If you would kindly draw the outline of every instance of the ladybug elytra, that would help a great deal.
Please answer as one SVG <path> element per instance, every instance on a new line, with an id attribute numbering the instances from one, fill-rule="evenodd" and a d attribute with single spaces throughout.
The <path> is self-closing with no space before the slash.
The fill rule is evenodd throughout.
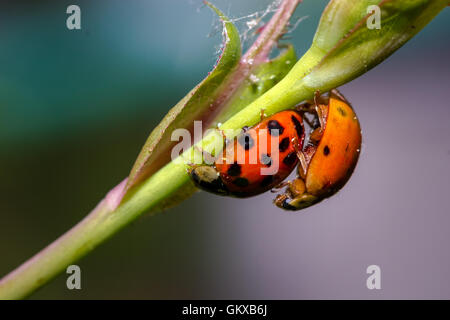
<path id="1" fill-rule="evenodd" d="M 300 154 L 300 161 L 297 178 L 290 182 L 284 183 L 287 187 L 284 193 L 277 196 L 274 202 L 278 207 L 288 210 L 299 210 L 310 206 L 334 194 L 342 188 L 349 179 L 356 165 L 360 151 L 362 138 L 360 124 L 354 110 L 345 98 L 336 90 L 332 90 L 328 98 L 316 94 L 313 107 L 319 121 L 320 126 L 310 133 L 309 143 Z"/>
<path id="2" fill-rule="evenodd" d="M 250 197 L 268 191 L 282 182 L 295 168 L 299 160 L 297 155 L 299 150 L 302 150 L 305 133 L 302 117 L 297 111 L 290 110 L 277 113 L 263 120 L 253 127 L 246 129 L 231 141 L 227 143 L 224 149 L 218 156 L 213 165 L 206 165 L 194 166 L 190 171 L 190 175 L 195 184 L 202 189 L 218 194 L 239 197 Z"/>

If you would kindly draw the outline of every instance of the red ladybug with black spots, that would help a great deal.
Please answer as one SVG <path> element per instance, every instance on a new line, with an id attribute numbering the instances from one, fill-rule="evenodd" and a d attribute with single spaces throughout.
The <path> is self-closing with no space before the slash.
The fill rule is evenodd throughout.
<path id="1" fill-rule="evenodd" d="M 299 155 L 300 162 L 297 176 L 294 180 L 283 183 L 286 187 L 285 191 L 278 195 L 273 203 L 284 210 L 300 210 L 313 205 L 337 193 L 349 180 L 357 163 L 361 147 L 362 137 L 360 124 L 355 112 L 350 104 L 339 91 L 333 89 L 330 93 L 322 96 L 317 91 L 313 104 L 308 102 L 299 106 L 299 109 L 315 113 L 320 125 L 310 133 L 308 144 Z"/>
<path id="2" fill-rule="evenodd" d="M 263 120 L 253 127 L 247 129 L 231 141 L 227 143 L 225 147 L 216 159 L 213 165 L 205 165 L 193 166 L 190 170 L 190 175 L 195 184 L 201 189 L 221 195 L 240 197 L 248 197 L 263 193 L 273 188 L 285 180 L 297 165 L 299 160 L 298 155 L 302 150 L 305 134 L 302 117 L 297 111 L 290 110 L 277 113 Z"/>

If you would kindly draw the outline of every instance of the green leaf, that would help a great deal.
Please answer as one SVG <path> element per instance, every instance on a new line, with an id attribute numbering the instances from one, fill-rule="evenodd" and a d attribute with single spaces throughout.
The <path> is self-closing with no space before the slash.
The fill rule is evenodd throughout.
<path id="1" fill-rule="evenodd" d="M 219 95 L 223 93 L 224 86 L 226 88 L 227 78 L 231 77 L 232 72 L 238 65 L 241 55 L 241 48 L 239 34 L 235 27 L 220 11 L 210 4 L 208 4 L 218 15 L 222 21 L 224 41 L 223 49 L 219 59 L 214 68 L 203 81 L 187 94 L 178 104 L 173 107 L 160 123 L 152 132 L 147 140 L 130 173 L 127 185 L 127 190 L 140 182 L 144 180 L 170 161 L 170 151 L 176 143 L 171 141 L 171 135 L 173 130 L 179 128 L 184 128 L 192 131 L 194 120 L 202 120 L 207 123 L 211 122 L 211 117 L 214 113 L 214 109 L 221 108 L 216 102 Z"/>
<path id="2" fill-rule="evenodd" d="M 297 61 L 295 50 L 292 45 L 286 45 L 278 56 L 275 58 L 259 65 L 246 77 L 244 81 L 227 104 L 222 113 L 217 117 L 216 122 L 220 122 L 225 121 L 245 107 L 270 89 L 285 77 Z"/>
<path id="3" fill-rule="evenodd" d="M 281 53 L 275 58 L 259 65 L 255 69 L 248 77 L 246 77 L 241 85 L 236 91 L 224 108 L 224 112 L 215 119 L 217 124 L 241 110 L 251 102 L 259 97 L 279 82 L 286 75 L 296 62 L 297 58 L 293 46 L 287 45 Z M 180 174 L 177 178 L 178 180 L 178 185 L 175 192 L 172 192 L 170 196 L 165 197 L 163 201 L 155 208 L 154 212 L 172 207 L 192 195 L 197 189 L 190 180 Z"/>
<path id="4" fill-rule="evenodd" d="M 223 23 L 224 31 L 224 43 L 222 53 L 213 71 L 169 112 L 162 121 L 151 133 L 135 163 L 130 174 L 125 191 L 128 197 L 131 189 L 154 174 L 158 170 L 171 161 L 171 151 L 176 142 L 171 141 L 170 137 L 174 129 L 184 128 L 193 133 L 193 124 L 194 120 L 201 121 L 204 130 L 216 126 L 244 108 L 248 104 L 263 94 L 284 78 L 289 71 L 294 65 L 297 59 L 294 48 L 290 45 L 281 46 L 282 52 L 275 58 L 269 61 L 268 56 L 276 41 L 284 30 L 291 14 L 294 10 L 299 0 L 290 0 L 283 3 L 279 10 L 265 27 L 255 43 L 250 47 L 245 56 L 241 57 L 239 34 L 234 26 L 218 9 L 207 3 L 218 15 Z M 168 204 L 175 204 L 189 196 L 196 190 L 192 184 L 186 184 L 182 189 L 164 202 Z M 164 209 L 169 205 L 163 204 Z"/>
<path id="5" fill-rule="evenodd" d="M 409 40 L 436 16 L 441 10 L 447 6 L 447 0 L 415 0 L 411 1 L 399 0 L 365 1 L 358 1 L 358 6 L 362 6 L 361 11 L 349 15 L 345 12 L 340 12 L 350 6 L 355 6 L 353 1 L 346 0 L 342 1 L 332 1 L 324 14 L 329 16 L 330 12 L 340 13 L 335 16 L 337 20 L 356 20 L 361 14 L 365 13 L 368 6 L 377 1 L 381 12 L 381 29 L 369 29 L 366 24 L 371 13 L 367 14 L 359 20 L 349 33 L 345 33 L 326 54 L 316 67 L 296 85 L 326 91 L 339 86 L 354 79 L 372 68 L 384 60 Z M 335 29 L 325 26 L 321 23 L 312 46 L 320 47 L 327 43 L 333 43 L 336 38 L 334 34 L 330 34 L 330 30 Z M 348 28 L 351 24 L 346 24 L 344 29 Z"/>
<path id="6" fill-rule="evenodd" d="M 293 107 L 302 101 L 312 98 L 316 89 L 324 92 L 342 85 L 352 80 L 380 63 L 410 39 L 436 16 L 443 9 L 447 6 L 447 0 L 363 0 L 359 1 L 347 0 L 331 0 L 327 6 L 322 16 L 312 44 L 310 48 L 291 70 L 287 76 L 275 86 L 224 123 L 221 129 L 232 129 L 256 124 L 259 120 L 260 109 L 264 109 L 267 116 Z M 376 3 L 381 9 L 381 29 L 368 29 L 365 24 L 368 17 L 367 7 Z M 208 143 L 215 138 L 209 138 Z"/>

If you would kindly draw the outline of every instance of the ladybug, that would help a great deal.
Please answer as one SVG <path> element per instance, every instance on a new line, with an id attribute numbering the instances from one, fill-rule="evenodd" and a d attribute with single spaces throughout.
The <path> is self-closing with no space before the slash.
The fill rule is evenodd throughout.
<path id="1" fill-rule="evenodd" d="M 305 137 L 302 115 L 294 109 L 277 113 L 265 119 L 253 127 L 244 129 L 239 135 L 227 143 L 212 165 L 203 164 L 198 166 L 192 166 L 189 173 L 196 186 L 202 189 L 216 194 L 243 198 L 253 196 L 267 191 L 279 184 L 293 171 L 299 162 L 298 153 L 302 150 Z"/>
<path id="2" fill-rule="evenodd" d="M 310 206 L 334 194 L 342 188 L 349 179 L 355 167 L 359 157 L 362 138 L 360 124 L 356 115 L 350 104 L 335 88 L 328 96 L 321 96 L 317 91 L 313 105 L 305 104 L 299 108 L 309 113 L 314 112 L 320 125 L 311 132 L 307 146 L 299 154 L 300 161 L 297 172 L 297 178 L 290 182 L 283 183 L 280 187 L 287 186 L 283 194 L 279 194 L 274 201 L 275 205 L 286 210 L 299 210 Z"/>

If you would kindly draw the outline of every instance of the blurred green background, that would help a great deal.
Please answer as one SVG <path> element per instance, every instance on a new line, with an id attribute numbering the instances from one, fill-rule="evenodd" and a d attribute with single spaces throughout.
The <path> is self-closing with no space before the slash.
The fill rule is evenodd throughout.
<path id="1" fill-rule="evenodd" d="M 84 217 L 106 193 L 127 175 L 148 134 L 170 108 L 207 74 L 215 62 L 222 35 L 214 29 L 217 18 L 198 0 L 172 0 L 166 1 L 144 0 L 96 0 L 87 1 L 2 1 L 0 5 L 0 141 L 0 276 L 5 274 L 55 239 Z M 159 215 L 141 218 L 78 263 L 82 271 L 82 290 L 68 291 L 65 285 L 66 275 L 62 275 L 31 297 L 38 299 L 179 298 L 294 298 L 309 297 L 307 288 L 303 287 L 289 295 L 280 295 L 267 289 L 263 295 L 258 289 L 259 279 L 255 279 L 248 292 L 239 292 L 238 282 L 252 273 L 241 269 L 239 262 L 241 256 L 224 252 L 228 240 L 233 237 L 233 227 L 228 220 L 220 220 L 214 208 L 217 198 L 211 195 L 197 194 L 181 206 Z M 447 12 L 442 12 L 431 24 L 392 58 L 408 62 L 409 69 L 424 61 L 422 56 L 437 52 L 436 63 L 448 59 L 449 20 Z M 305 0 L 296 11 L 295 17 L 308 16 L 291 35 L 299 57 L 308 48 L 326 0 Z M 214 4 L 234 19 L 264 9 L 270 0 L 214 0 Z M 66 7 L 71 4 L 80 5 L 82 13 L 82 29 L 74 31 L 66 29 Z M 380 91 L 389 85 L 380 80 Z M 225 228 L 227 233 L 216 233 Z"/>

